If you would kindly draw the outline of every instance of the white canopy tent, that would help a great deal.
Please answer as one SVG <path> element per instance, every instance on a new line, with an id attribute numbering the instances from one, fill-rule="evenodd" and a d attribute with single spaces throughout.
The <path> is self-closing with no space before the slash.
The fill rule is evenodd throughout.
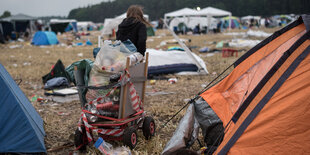
<path id="1" fill-rule="evenodd" d="M 31 34 L 35 31 L 36 27 L 35 26 L 34 21 L 38 19 L 36 17 L 28 16 L 30 15 L 22 14 L 21 13 L 19 14 L 14 15 L 4 18 L 0 19 L 0 21 L 2 21 L 11 22 L 13 25 L 14 31 L 16 31 L 16 22 L 23 21 L 29 21 L 30 34 Z"/>
<path id="2" fill-rule="evenodd" d="M 114 18 L 106 18 L 104 21 L 104 26 L 102 30 L 102 35 L 108 35 L 112 34 L 113 28 L 116 32 L 118 27 L 118 26 L 127 16 L 126 12 Z M 144 13 L 144 18 L 147 20 L 149 20 L 149 15 L 145 14 Z"/>
<path id="3" fill-rule="evenodd" d="M 87 30 L 87 28 L 91 26 L 92 28 L 96 29 L 97 27 L 97 25 L 91 21 L 79 21 L 78 23 L 77 21 L 77 26 L 78 30 Z"/>
<path id="4" fill-rule="evenodd" d="M 196 15 L 201 16 L 207 16 L 208 20 L 208 22 L 210 25 L 208 25 L 208 28 L 212 27 L 211 26 L 211 19 L 213 17 L 228 16 L 229 16 L 230 20 L 231 19 L 232 13 L 228 11 L 222 10 L 217 8 L 211 7 L 208 7 L 204 8 L 197 12 Z M 229 30 L 231 27 L 231 22 L 229 19 Z"/>
<path id="5" fill-rule="evenodd" d="M 197 10 L 192 9 L 188 8 L 184 8 L 182 9 L 181 9 L 171 12 L 165 14 L 164 17 L 164 21 L 167 22 L 167 19 L 170 18 L 178 17 L 182 17 L 184 18 L 183 20 L 187 19 L 186 18 L 186 17 L 193 16 L 197 14 Z M 188 22 L 188 18 L 186 22 L 185 20 L 184 22 L 187 26 Z"/>
<path id="6" fill-rule="evenodd" d="M 259 20 L 262 18 L 259 16 L 255 16 L 250 15 L 242 17 L 241 16 L 241 20 L 252 20 L 250 19 Z"/>
<path id="7" fill-rule="evenodd" d="M 187 16 L 191 16 L 197 14 L 197 11 L 193 9 L 188 8 L 185 8 L 171 12 L 167 13 L 164 15 L 165 19 L 167 19 L 167 17 L 174 17 Z"/>
<path id="8" fill-rule="evenodd" d="M 125 19 L 127 17 L 127 13 L 126 12 L 122 14 L 114 18 L 118 19 L 121 18 L 121 19 Z M 143 15 L 146 20 L 149 20 L 149 15 L 145 14 Z"/>
<path id="9" fill-rule="evenodd" d="M 209 25 L 208 22 L 207 18 L 205 17 L 195 17 L 191 16 L 193 17 L 177 17 L 172 19 L 169 24 L 169 28 L 173 30 L 173 28 L 177 26 L 181 23 L 186 23 L 186 26 L 192 29 L 194 29 L 199 23 L 200 27 L 201 28 L 202 28 Z M 213 18 L 211 18 L 211 27 L 210 25 L 209 29 L 215 29 L 217 25 L 217 19 Z"/>

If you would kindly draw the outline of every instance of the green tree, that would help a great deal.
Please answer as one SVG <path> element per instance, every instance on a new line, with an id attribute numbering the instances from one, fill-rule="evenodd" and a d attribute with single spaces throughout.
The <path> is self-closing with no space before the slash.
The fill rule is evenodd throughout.
<path id="1" fill-rule="evenodd" d="M 301 14 L 310 13 L 310 0 L 244 0 L 181 0 L 113 0 L 115 1 L 102 2 L 98 4 L 81 8 L 74 9 L 69 12 L 68 18 L 73 18 L 79 20 L 90 20 L 96 22 L 103 22 L 105 18 L 112 18 L 125 12 L 130 5 L 135 4 L 142 5 L 144 8 L 144 12 L 149 15 L 151 20 L 156 20 L 160 18 L 163 18 L 165 13 L 177 10 L 186 7 L 190 8 L 194 8 L 198 7 L 203 8 L 210 6 L 229 11 L 235 16 L 257 15 L 264 16 L 269 16 L 279 14 Z"/>
<path id="2" fill-rule="evenodd" d="M 5 18 L 11 16 L 11 13 L 8 11 L 4 11 L 4 12 L 0 17 L 1 18 Z"/>

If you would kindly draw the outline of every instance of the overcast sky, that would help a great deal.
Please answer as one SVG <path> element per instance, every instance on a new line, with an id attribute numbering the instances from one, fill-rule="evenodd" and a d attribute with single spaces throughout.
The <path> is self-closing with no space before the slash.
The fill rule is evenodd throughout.
<path id="1" fill-rule="evenodd" d="M 68 16 L 70 10 L 79 7 L 84 7 L 89 5 L 90 4 L 97 4 L 103 1 L 109 1 L 107 0 L 0 0 L 0 15 L 2 15 L 4 11 L 9 11 L 14 15 L 20 13 L 27 14 L 27 15 L 39 17 L 40 16 Z"/>

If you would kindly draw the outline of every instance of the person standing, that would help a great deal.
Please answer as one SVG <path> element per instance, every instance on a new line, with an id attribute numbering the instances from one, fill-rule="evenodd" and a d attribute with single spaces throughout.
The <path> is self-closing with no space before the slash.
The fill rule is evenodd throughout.
<path id="1" fill-rule="evenodd" d="M 144 19 L 143 14 L 142 7 L 138 5 L 132 5 L 128 8 L 127 13 L 127 17 L 123 20 L 121 24 L 118 25 L 118 30 L 116 33 L 116 40 L 125 41 L 129 39 L 136 47 L 138 52 L 142 54 L 144 56 L 146 49 L 147 30 L 146 26 L 151 26 L 151 24 Z"/>

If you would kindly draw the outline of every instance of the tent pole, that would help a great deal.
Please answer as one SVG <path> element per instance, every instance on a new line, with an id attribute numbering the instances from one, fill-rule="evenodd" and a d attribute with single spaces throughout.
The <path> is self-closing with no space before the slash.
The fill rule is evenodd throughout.
<path id="1" fill-rule="evenodd" d="M 33 21 L 31 20 L 29 21 L 30 31 L 30 36 L 32 36 L 33 30 Z"/>
<path id="2" fill-rule="evenodd" d="M 183 33 L 185 36 L 186 32 L 186 28 L 185 30 L 183 26 L 182 29 L 183 27 Z M 185 14 L 183 17 L 185 23 L 186 18 Z M 187 23 L 187 22 L 186 21 L 186 23 Z M 186 24 L 186 26 L 187 26 L 187 25 Z"/>
<path id="3" fill-rule="evenodd" d="M 101 45 L 101 36 L 98 36 L 98 46 L 100 49 Z"/>
<path id="4" fill-rule="evenodd" d="M 168 27 L 168 29 L 172 34 L 173 36 L 178 42 L 185 51 L 188 56 L 193 60 L 198 67 L 198 70 L 199 72 L 203 70 L 207 75 L 208 73 L 208 72 L 206 68 L 203 68 L 196 58 L 194 57 L 192 53 L 189 49 L 179 38 L 168 26 L 166 22 L 164 20 L 164 24 Z"/>
<path id="5" fill-rule="evenodd" d="M 229 32 L 231 29 L 231 13 L 229 16 Z"/>
<path id="6" fill-rule="evenodd" d="M 2 23 L 0 23 L 0 30 L 1 34 L 3 34 L 3 30 Z"/>
<path id="7" fill-rule="evenodd" d="M 207 23 L 208 21 L 207 33 L 209 33 L 211 25 L 211 15 L 209 14 L 207 14 Z"/>
<path id="8" fill-rule="evenodd" d="M 167 22 L 167 18 L 168 17 L 164 16 L 164 23 Z M 167 29 L 168 27 L 167 28 L 165 24 L 164 25 L 164 29 L 166 27 Z"/>

